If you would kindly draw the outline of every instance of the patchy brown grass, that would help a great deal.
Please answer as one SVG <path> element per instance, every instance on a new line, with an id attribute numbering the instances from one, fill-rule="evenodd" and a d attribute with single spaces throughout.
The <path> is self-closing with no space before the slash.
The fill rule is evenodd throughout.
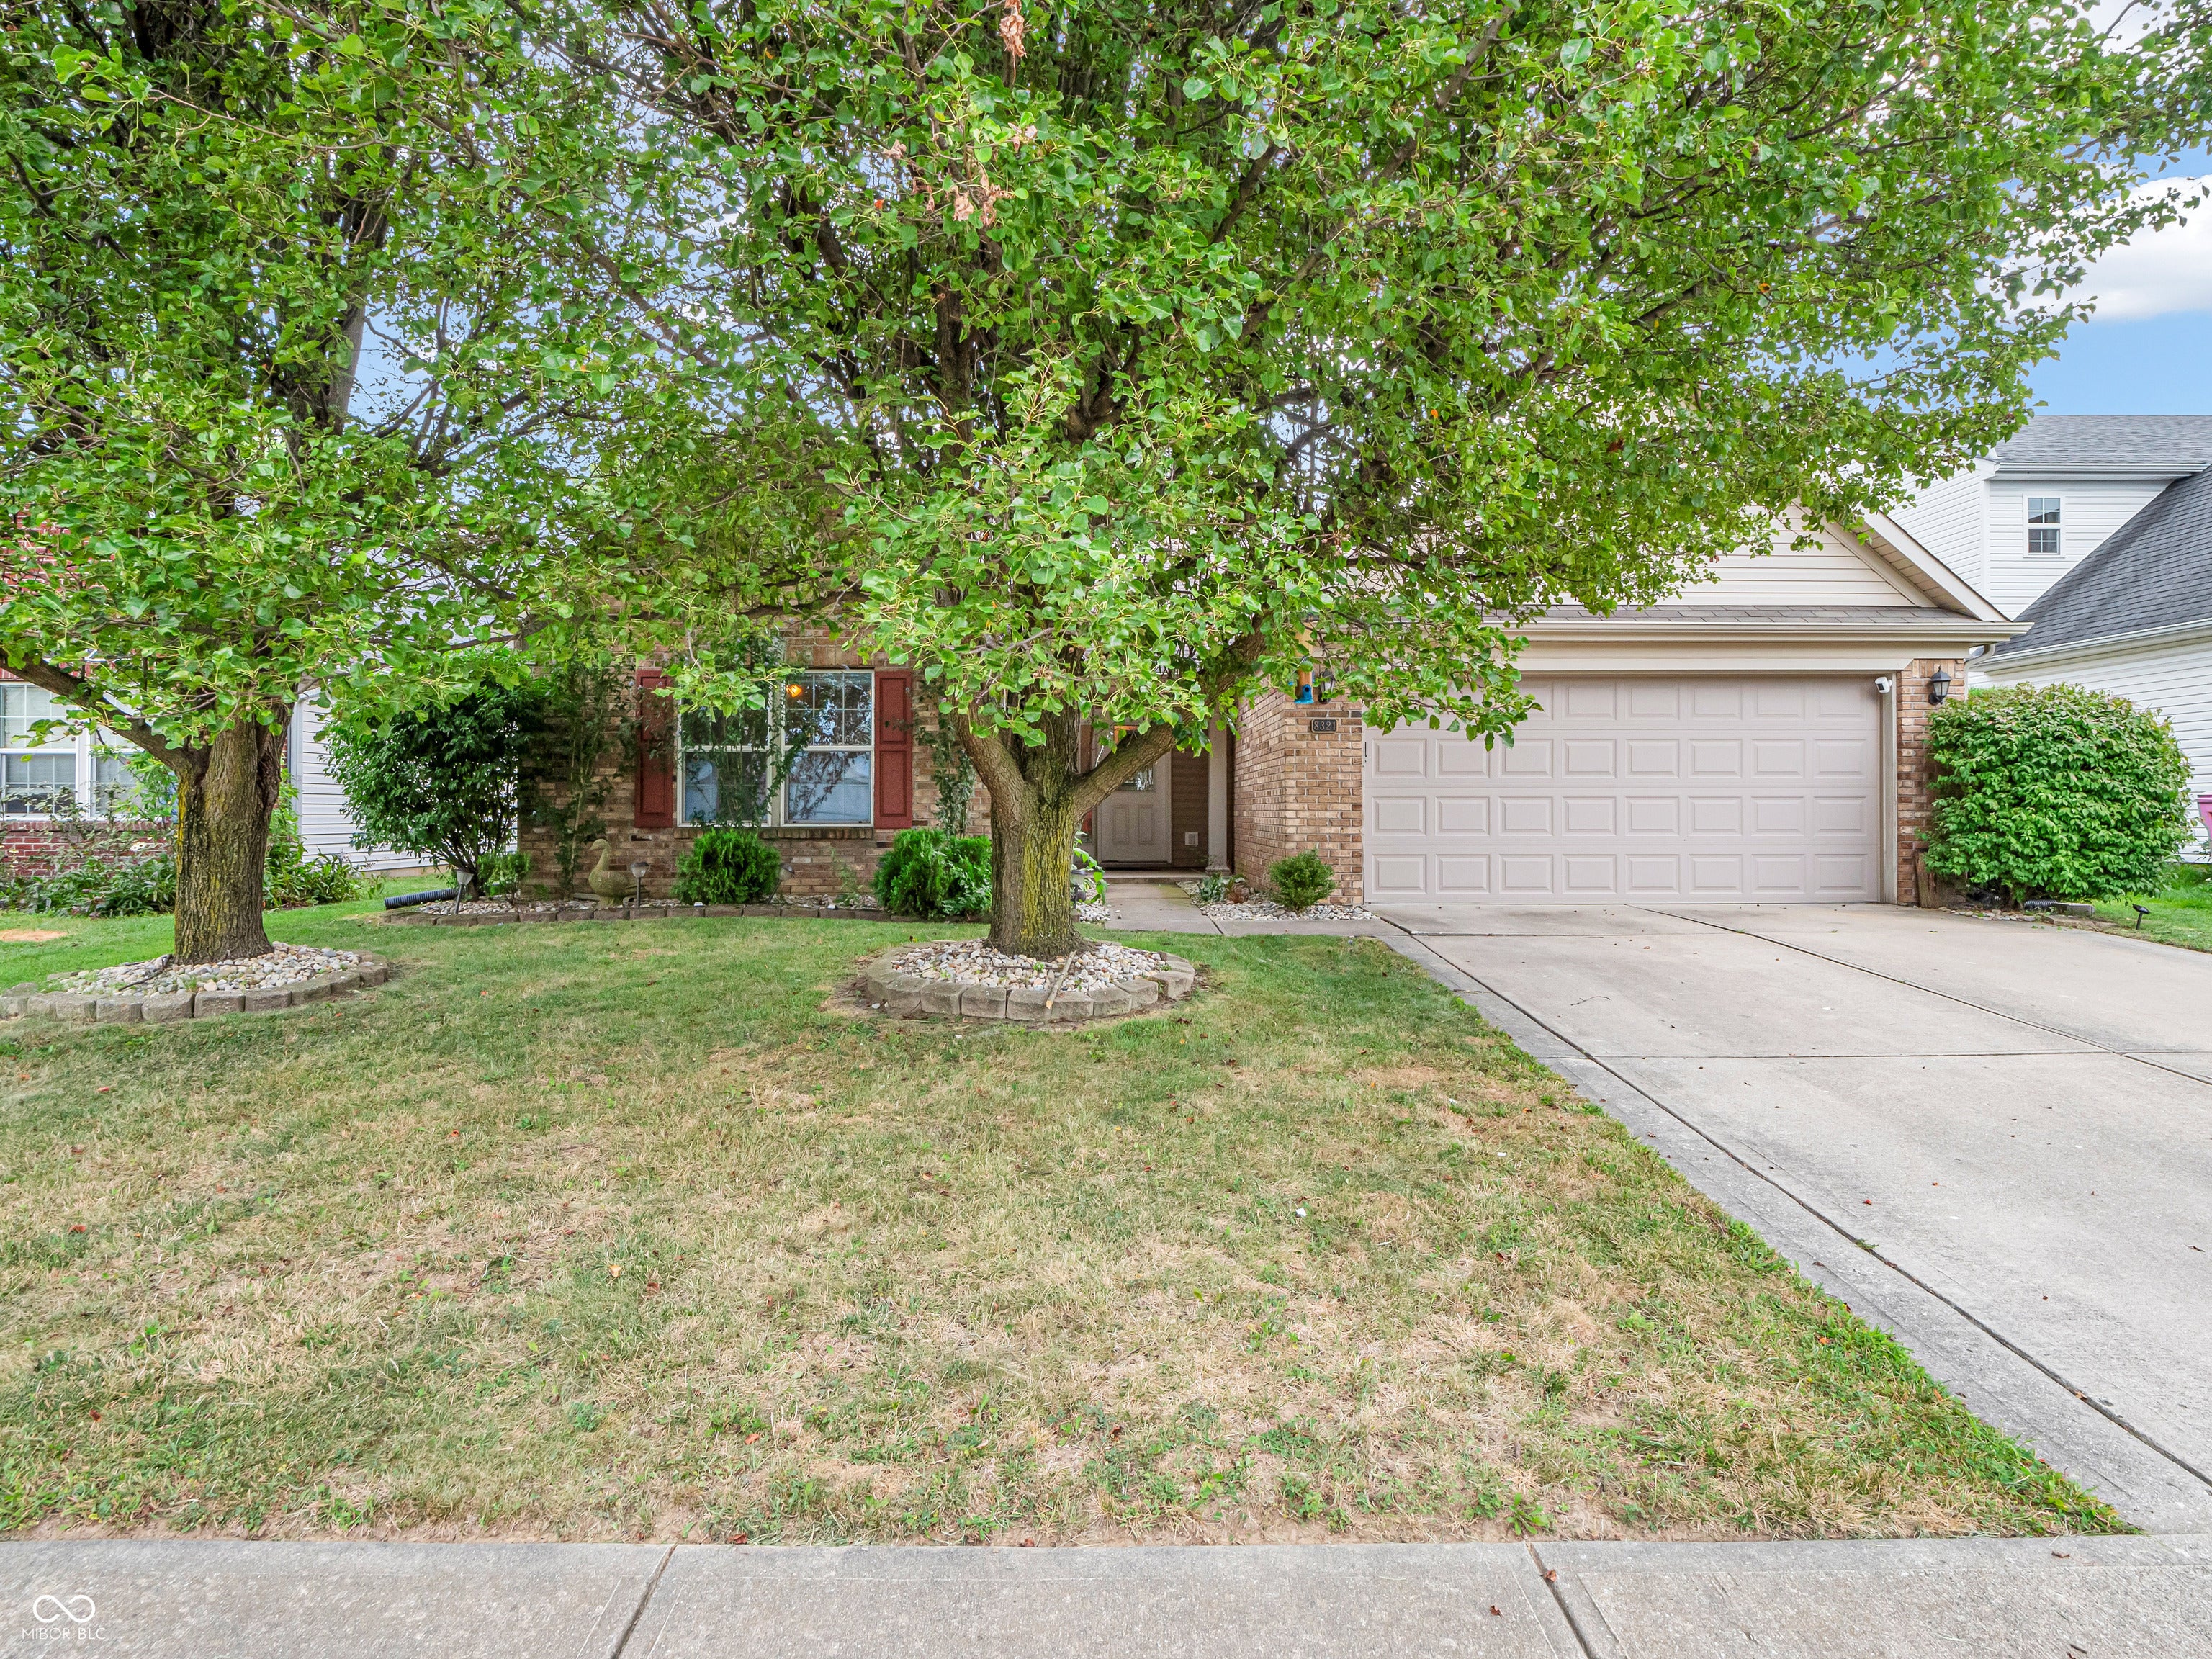
<path id="1" fill-rule="evenodd" d="M 1187 1009 L 1076 1034 L 856 1019 L 823 1005 L 854 957 L 913 931 L 842 923 L 680 921 L 654 932 L 589 927 L 375 935 L 410 970 L 380 994 L 298 1017 L 134 1030 L 16 1024 L 1 1124 L 0 1521 L 21 1530 L 202 1528 L 293 1535 L 1116 1540 L 1566 1535 L 1858 1535 L 2112 1528 L 2112 1516 L 1933 1386 L 1899 1349 L 1806 1285 L 1632 1139 L 1406 964 L 1373 944 L 1307 939 L 1182 940 L 1207 982 Z"/>

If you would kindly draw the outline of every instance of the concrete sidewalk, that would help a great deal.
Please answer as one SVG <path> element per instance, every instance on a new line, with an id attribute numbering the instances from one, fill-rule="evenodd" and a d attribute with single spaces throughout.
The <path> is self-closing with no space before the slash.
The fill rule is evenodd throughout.
<path id="1" fill-rule="evenodd" d="M 1574 1543 L 1057 1549 L 42 1541 L 0 1547 L 0 1655 L 96 1652 L 119 1659 L 1672 1659 L 1759 1655 L 1771 1659 L 1915 1659 L 1950 1653 L 1984 1659 L 2185 1659 L 2212 1654 L 2212 1537 L 2168 1537 L 1779 1544 Z"/>

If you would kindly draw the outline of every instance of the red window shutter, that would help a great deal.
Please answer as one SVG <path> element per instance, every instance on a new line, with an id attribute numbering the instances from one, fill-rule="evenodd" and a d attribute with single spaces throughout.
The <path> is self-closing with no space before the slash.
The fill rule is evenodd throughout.
<path id="1" fill-rule="evenodd" d="M 875 822 L 878 828 L 898 830 L 912 827 L 914 821 L 914 753 L 913 673 L 903 671 L 884 671 L 875 675 Z"/>
<path id="2" fill-rule="evenodd" d="M 640 707 L 640 728 L 633 823 L 640 829 L 672 827 L 676 821 L 676 761 L 673 722 L 675 710 L 672 699 L 663 694 L 672 677 L 658 670 L 640 670 L 635 676 Z"/>

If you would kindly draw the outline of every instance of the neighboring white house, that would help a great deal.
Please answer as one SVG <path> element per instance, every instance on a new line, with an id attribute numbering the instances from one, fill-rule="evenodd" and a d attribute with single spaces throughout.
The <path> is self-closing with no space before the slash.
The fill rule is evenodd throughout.
<path id="1" fill-rule="evenodd" d="M 2212 466 L 2212 416 L 2041 416 L 1971 470 L 1929 486 L 1891 515 L 1911 535 L 2008 616 L 2021 617 L 2036 599 L 2174 483 Z"/>
<path id="2" fill-rule="evenodd" d="M 2192 793 L 2212 803 L 2212 416 L 2044 416 L 1969 472 L 1933 485 L 1893 516 L 1922 542 L 2029 629 L 1976 654 L 1969 672 L 1974 684 L 2075 684 L 2123 696 L 2166 714 L 2192 766 Z"/>
<path id="3" fill-rule="evenodd" d="M 296 809 L 302 842 L 308 854 L 336 854 L 358 866 L 375 871 L 421 868 L 426 860 L 416 854 L 380 848 L 362 849 L 354 843 L 356 825 L 342 790 L 328 771 L 328 749 L 322 735 L 326 710 L 311 692 L 296 702 L 288 735 L 287 770 L 296 793 Z"/>

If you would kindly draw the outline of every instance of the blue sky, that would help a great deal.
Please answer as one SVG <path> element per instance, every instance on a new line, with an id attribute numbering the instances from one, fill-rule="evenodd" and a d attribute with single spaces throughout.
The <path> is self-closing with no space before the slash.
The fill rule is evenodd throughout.
<path id="1" fill-rule="evenodd" d="M 2100 299 L 2098 316 L 2070 331 L 2057 359 L 2039 366 L 2030 380 L 2046 411 L 2059 414 L 2212 413 L 2212 201 L 2185 224 L 2114 251 L 2098 264 L 2086 287 Z M 2212 153 L 2198 151 L 2181 158 L 2166 177 L 2212 176 Z"/>

